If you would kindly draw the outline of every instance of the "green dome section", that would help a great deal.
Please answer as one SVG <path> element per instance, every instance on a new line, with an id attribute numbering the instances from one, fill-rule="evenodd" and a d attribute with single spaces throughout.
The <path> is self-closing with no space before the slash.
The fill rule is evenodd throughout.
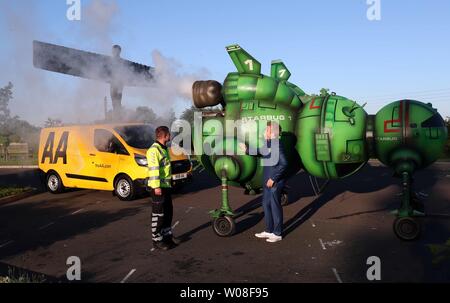
<path id="1" fill-rule="evenodd" d="M 214 166 L 216 175 L 221 176 L 223 172 L 229 181 L 234 181 L 239 178 L 240 172 L 240 167 L 238 163 L 231 157 L 219 157 L 215 162 Z"/>
<path id="2" fill-rule="evenodd" d="M 401 100 L 389 104 L 383 108 L 376 114 L 374 134 L 376 156 L 380 161 L 386 165 L 396 167 L 399 162 L 406 161 L 414 163 L 415 169 L 423 168 L 433 163 L 441 156 L 448 137 L 448 132 L 444 121 L 437 110 L 433 109 L 432 105 L 412 100 Z"/>
<path id="3" fill-rule="evenodd" d="M 348 176 L 358 171 L 368 160 L 365 140 L 367 113 L 355 102 L 343 97 L 334 95 L 328 95 L 326 96 L 313 98 L 305 106 L 299 114 L 296 127 L 297 142 L 296 149 L 301 156 L 304 167 L 311 174 L 317 177 L 331 179 L 335 179 Z"/>

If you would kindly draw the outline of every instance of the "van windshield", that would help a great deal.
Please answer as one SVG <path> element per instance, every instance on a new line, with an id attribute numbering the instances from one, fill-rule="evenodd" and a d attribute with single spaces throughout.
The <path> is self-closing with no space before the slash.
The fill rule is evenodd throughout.
<path id="1" fill-rule="evenodd" d="M 134 148 L 141 149 L 149 149 L 154 142 L 154 130 L 151 126 L 147 125 L 135 125 L 133 126 L 128 126 L 116 127 L 115 130 L 123 139 L 128 145 Z"/>

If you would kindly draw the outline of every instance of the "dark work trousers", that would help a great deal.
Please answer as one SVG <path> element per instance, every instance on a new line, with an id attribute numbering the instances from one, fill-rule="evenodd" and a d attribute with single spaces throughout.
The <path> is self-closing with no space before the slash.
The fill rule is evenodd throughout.
<path id="1" fill-rule="evenodd" d="M 263 196 L 263 204 L 264 214 L 266 225 L 266 232 L 273 233 L 278 236 L 282 236 L 283 226 L 283 211 L 281 203 L 281 199 L 282 191 L 284 187 L 284 179 L 281 182 L 275 183 L 273 187 L 269 189 L 264 183 Z"/>
<path id="2" fill-rule="evenodd" d="M 172 237 L 172 231 L 173 207 L 170 188 L 162 188 L 162 196 L 155 195 L 154 190 L 151 191 L 152 205 L 152 220 L 151 224 L 152 232 L 152 240 L 155 242 L 159 242 L 167 239 Z"/>

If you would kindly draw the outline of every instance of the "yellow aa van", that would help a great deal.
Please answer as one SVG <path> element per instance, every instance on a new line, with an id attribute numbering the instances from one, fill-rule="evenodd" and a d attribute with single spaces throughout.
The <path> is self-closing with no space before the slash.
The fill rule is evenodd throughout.
<path id="1" fill-rule="evenodd" d="M 47 128 L 41 130 L 39 149 L 39 168 L 45 176 L 45 182 L 47 190 L 52 193 L 60 193 L 66 188 L 76 188 L 112 191 L 120 200 L 131 200 L 145 188 L 148 174 L 146 152 L 154 142 L 154 130 L 152 126 L 145 124 L 105 124 Z M 169 149 L 172 165 L 173 183 L 174 187 L 190 179 L 192 175 L 192 164 L 186 155 L 176 155 Z"/>

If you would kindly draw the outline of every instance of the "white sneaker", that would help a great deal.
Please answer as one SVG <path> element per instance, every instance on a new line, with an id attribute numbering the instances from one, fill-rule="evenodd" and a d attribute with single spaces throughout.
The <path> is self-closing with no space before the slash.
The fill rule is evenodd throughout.
<path id="1" fill-rule="evenodd" d="M 274 236 L 274 234 L 270 233 L 263 231 L 265 232 L 257 233 L 256 232 L 255 237 L 260 238 L 266 239 L 272 237 L 270 236 Z"/>
<path id="2" fill-rule="evenodd" d="M 282 236 L 278 236 L 274 234 L 271 234 L 270 237 L 267 238 L 266 241 L 271 243 L 275 243 L 281 241 L 282 241 Z"/>

